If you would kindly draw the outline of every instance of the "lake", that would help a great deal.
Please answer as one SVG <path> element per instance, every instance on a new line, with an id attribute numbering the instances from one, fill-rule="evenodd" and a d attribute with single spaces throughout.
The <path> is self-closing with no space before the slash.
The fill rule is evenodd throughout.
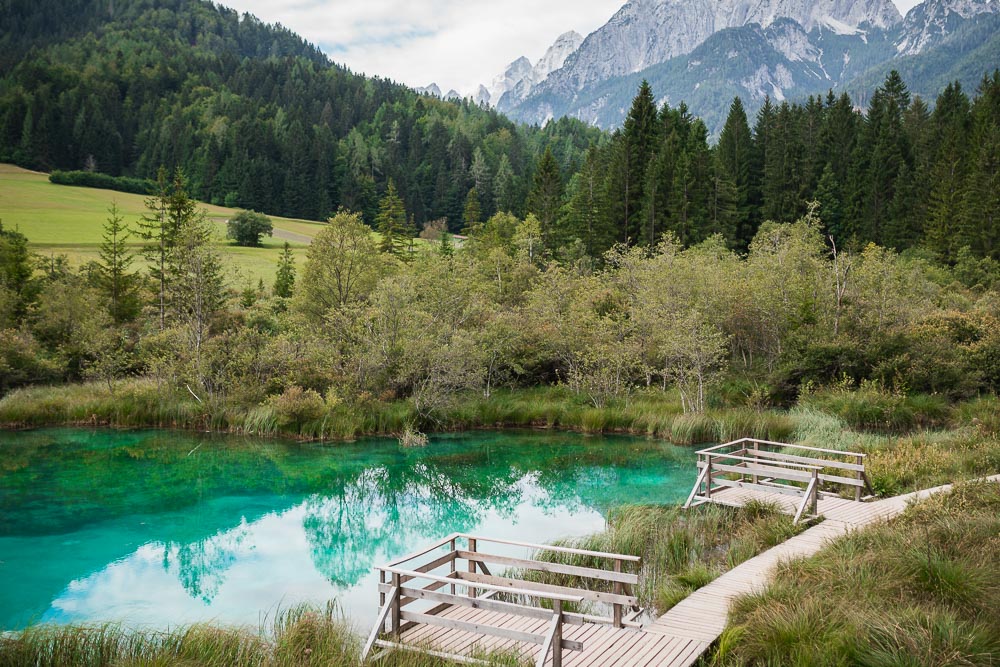
<path id="1" fill-rule="evenodd" d="M 257 626 L 281 607 L 335 600 L 358 629 L 366 629 L 377 613 L 376 579 L 372 568 L 457 531 L 530 542 L 545 542 L 602 530 L 609 512 L 624 504 L 682 502 L 694 482 L 694 451 L 643 438 L 586 436 L 572 433 L 523 431 L 477 432 L 433 437 L 426 448 L 402 448 L 395 440 L 373 439 L 351 444 L 314 444 L 173 432 L 53 429 L 0 434 L 0 629 L 17 629 L 33 622 L 78 623 L 120 621 L 132 626 L 164 628 L 202 621 Z"/>

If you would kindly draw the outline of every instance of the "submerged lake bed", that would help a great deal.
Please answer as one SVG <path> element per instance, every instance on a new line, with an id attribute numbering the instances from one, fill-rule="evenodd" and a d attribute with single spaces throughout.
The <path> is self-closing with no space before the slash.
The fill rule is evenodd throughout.
<path id="1" fill-rule="evenodd" d="M 683 500 L 693 483 L 695 451 L 644 438 L 529 431 L 476 432 L 435 436 L 426 447 L 405 448 L 389 438 L 331 445 L 161 431 L 51 429 L 0 433 L 0 581 L 0 630 L 14 630 L 36 622 L 70 623 L 121 622 L 131 626 L 165 628 L 203 621 L 256 626 L 279 609 L 303 603 L 322 605 L 332 599 L 359 629 L 374 620 L 377 602 L 376 577 L 372 568 L 456 532 L 539 543 L 601 531 L 610 512 L 624 504 L 671 503 Z"/>

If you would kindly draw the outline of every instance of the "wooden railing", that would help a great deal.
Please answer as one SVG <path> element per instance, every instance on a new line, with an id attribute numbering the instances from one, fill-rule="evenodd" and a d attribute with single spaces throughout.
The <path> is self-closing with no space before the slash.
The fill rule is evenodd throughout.
<path id="1" fill-rule="evenodd" d="M 727 488 L 744 488 L 770 493 L 779 493 L 803 498 L 795 517 L 796 524 L 804 515 L 808 506 L 816 516 L 820 496 L 839 496 L 841 487 L 849 487 L 856 501 L 861 501 L 864 491 L 872 492 L 864 467 L 865 454 L 787 444 L 747 438 L 698 451 L 698 479 L 684 507 L 712 500 L 712 494 Z"/>
<path id="2" fill-rule="evenodd" d="M 641 612 L 631 587 L 638 583 L 638 574 L 623 572 L 625 563 L 638 565 L 641 559 L 633 556 L 486 538 L 456 533 L 424 549 L 377 568 L 380 578 L 378 619 L 364 647 L 363 660 L 376 645 L 387 649 L 402 648 L 401 634 L 416 625 L 425 624 L 541 645 L 536 664 L 541 667 L 551 655 L 553 667 L 561 667 L 563 650 L 582 650 L 582 643 L 563 638 L 563 624 L 603 623 L 619 627 L 642 627 L 635 620 Z M 550 621 L 548 632 L 543 635 L 439 616 L 441 612 L 451 607 L 462 607 Z M 498 565 L 524 571 L 535 571 L 559 574 L 610 584 L 611 592 L 575 588 L 493 575 L 488 565 Z M 614 569 L 608 570 L 502 555 L 479 549 L 484 544 L 522 547 L 535 552 L 555 552 L 608 561 Z M 569 611 L 564 606 L 587 601 L 611 605 L 612 615 L 608 617 Z M 419 602 L 434 603 L 433 607 L 420 612 L 405 609 Z M 469 659 L 429 649 L 419 649 L 440 657 Z M 500 594 L 520 602 L 497 600 Z M 391 636 L 391 640 L 379 639 L 384 634 Z M 625 616 L 626 606 L 632 612 Z"/>

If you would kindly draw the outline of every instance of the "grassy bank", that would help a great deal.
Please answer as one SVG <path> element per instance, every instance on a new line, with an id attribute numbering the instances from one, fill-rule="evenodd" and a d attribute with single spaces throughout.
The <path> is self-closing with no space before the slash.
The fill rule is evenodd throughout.
<path id="1" fill-rule="evenodd" d="M 37 667 L 73 667 L 197 665 L 203 667 L 306 667 L 313 665 L 328 667 L 356 667 L 360 664 L 361 638 L 329 609 L 323 611 L 307 608 L 300 608 L 280 613 L 270 626 L 258 630 L 199 625 L 164 632 L 131 630 L 115 625 L 81 627 L 65 626 L 35 626 L 14 637 L 0 639 L 0 667 L 19 667 L 25 665 Z M 417 653 L 392 652 L 377 663 L 393 667 L 442 667 L 453 663 Z M 509 656 L 498 654 L 479 656 L 495 666 L 511 666 L 519 664 Z"/>
<path id="2" fill-rule="evenodd" d="M 642 557 L 640 588 L 636 592 L 642 606 L 660 615 L 693 592 L 739 564 L 801 532 L 805 526 L 794 526 L 791 517 L 781 513 L 775 507 L 758 503 L 752 503 L 738 509 L 714 505 L 702 505 L 686 511 L 676 506 L 639 506 L 622 508 L 610 517 L 608 530 L 581 539 L 561 542 L 564 546 L 593 551 L 628 554 Z M 539 553 L 539 559 L 586 567 L 606 568 L 607 562 L 584 557 L 553 553 Z M 587 582 L 562 575 L 533 572 L 521 574 L 542 582 L 579 587 Z"/>
<path id="3" fill-rule="evenodd" d="M 956 665 L 995 666 L 1000 650 L 1000 552 L 1000 488 L 999 484 L 979 482 L 959 486 L 953 493 L 936 496 L 913 507 L 896 520 L 845 537 L 813 557 L 781 566 L 772 585 L 763 593 L 738 600 L 713 664 L 740 667 L 750 665 Z"/>

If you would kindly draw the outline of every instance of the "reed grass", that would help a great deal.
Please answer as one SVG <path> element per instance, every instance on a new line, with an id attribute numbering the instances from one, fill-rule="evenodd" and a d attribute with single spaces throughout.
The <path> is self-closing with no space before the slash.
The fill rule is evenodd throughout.
<path id="1" fill-rule="evenodd" d="M 794 561 L 780 566 L 770 587 L 764 592 L 739 599 L 733 609 L 730 626 L 720 640 L 711 663 L 724 666 L 805 664 L 814 665 L 995 665 L 1000 648 L 1000 556 L 1000 483 L 973 482 L 957 486 L 952 494 L 940 494 L 913 507 L 897 519 L 842 538 L 811 558 Z"/>
<path id="2" fill-rule="evenodd" d="M 800 529 L 792 524 L 792 519 L 771 505 L 752 503 L 740 509 L 704 504 L 688 511 L 676 506 L 632 506 L 619 509 L 610 516 L 608 529 L 583 538 L 558 542 L 562 545 L 585 550 L 636 555 L 642 558 L 638 596 L 643 606 L 661 613 L 731 568 L 798 533 Z M 542 560 L 596 568 L 607 568 L 607 560 L 549 552 L 541 552 L 535 556 Z M 561 575 L 535 572 L 522 572 L 518 575 L 544 582 L 575 586 L 586 586 L 594 583 Z"/>
<path id="3" fill-rule="evenodd" d="M 15 636 L 0 638 L 0 667 L 20 667 L 26 665 L 37 667 L 121 667 L 191 665 L 202 667 L 294 667 L 321 666 L 328 667 L 356 667 L 360 664 L 361 638 L 329 606 L 324 610 L 304 606 L 279 612 L 267 626 L 255 629 L 200 624 L 169 631 L 151 631 L 132 629 L 116 624 L 93 626 L 66 626 L 42 625 L 30 627 Z M 393 667 L 444 667 L 455 663 L 415 652 L 394 651 L 379 659 L 378 664 Z M 492 665 L 512 667 L 519 664 L 515 655 L 500 653 L 482 653 L 476 656 Z"/>

